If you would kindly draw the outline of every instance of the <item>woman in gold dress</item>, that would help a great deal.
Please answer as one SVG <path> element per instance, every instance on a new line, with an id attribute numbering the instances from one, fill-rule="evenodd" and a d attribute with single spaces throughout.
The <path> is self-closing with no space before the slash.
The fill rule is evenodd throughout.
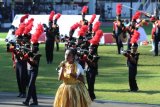
<path id="1" fill-rule="evenodd" d="M 81 65 L 76 62 L 75 59 L 76 52 L 72 49 L 67 49 L 65 53 L 65 61 L 62 61 L 60 65 L 61 66 L 59 72 L 59 77 L 58 79 L 63 81 L 63 82 L 59 87 L 56 94 L 54 102 L 53 107 L 89 107 L 91 103 L 91 100 L 86 87 L 85 88 L 84 80 L 84 76 L 83 78 L 84 72 L 84 71 L 81 66 Z"/>

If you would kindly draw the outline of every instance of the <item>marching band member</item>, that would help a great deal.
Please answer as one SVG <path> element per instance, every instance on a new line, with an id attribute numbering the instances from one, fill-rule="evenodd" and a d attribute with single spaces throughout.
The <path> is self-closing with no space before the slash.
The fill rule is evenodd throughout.
<path id="1" fill-rule="evenodd" d="M 54 47 L 55 37 L 57 40 L 56 44 L 57 48 L 57 52 L 59 49 L 59 44 L 58 43 L 59 39 L 58 41 L 59 35 L 59 27 L 57 23 L 57 21 L 60 17 L 62 15 L 58 13 L 55 18 L 54 23 L 53 22 L 53 18 L 55 13 L 53 12 L 55 11 L 51 11 L 49 18 L 49 27 L 45 26 L 46 28 L 45 33 L 46 31 L 46 41 L 45 48 L 46 56 L 47 64 L 51 64 L 53 61 L 53 57 Z"/>
<path id="2" fill-rule="evenodd" d="M 35 32 L 32 36 L 31 41 L 32 44 L 30 52 L 27 52 L 29 53 L 25 55 L 25 56 L 27 60 L 27 66 L 30 76 L 28 88 L 28 91 L 26 99 L 23 103 L 25 105 L 29 106 L 29 104 L 31 98 L 33 99 L 33 103 L 30 104 L 31 105 L 38 105 L 38 103 L 36 91 L 36 86 L 35 84 L 38 73 L 39 63 L 41 55 L 38 53 L 39 49 L 39 46 L 38 39 L 43 32 L 43 26 L 40 24 L 38 24 L 38 26 Z"/>
<path id="3" fill-rule="evenodd" d="M 137 42 L 139 38 L 140 35 L 138 31 L 136 30 L 134 30 L 134 32 L 132 36 L 131 41 L 132 46 L 131 47 L 131 51 L 124 52 L 123 54 L 126 58 L 127 56 L 127 62 L 129 77 L 128 75 L 129 79 L 129 84 L 130 90 L 128 91 L 133 92 L 137 92 L 139 89 L 137 85 L 136 78 L 137 72 L 137 68 L 139 56 L 139 53 L 137 52 L 138 46 Z"/>
<path id="4" fill-rule="evenodd" d="M 16 63 L 15 67 L 16 73 L 17 82 L 19 91 L 19 95 L 17 97 L 25 98 L 26 96 L 27 78 L 28 79 L 27 65 L 27 61 L 24 57 L 24 55 L 22 49 L 23 48 L 19 48 L 24 45 L 23 42 L 23 33 L 25 29 L 26 25 L 24 22 L 25 19 L 28 18 L 28 15 L 25 15 L 25 17 L 22 17 L 20 20 L 21 24 L 20 22 L 19 28 L 15 31 L 16 38 L 17 36 L 16 40 L 16 44 L 14 52 L 15 56 Z"/>
<path id="5" fill-rule="evenodd" d="M 155 9 L 154 14 L 155 15 L 151 15 L 148 13 L 144 13 L 145 16 L 149 18 L 151 19 L 149 20 L 153 23 L 152 34 L 154 48 L 154 56 L 158 56 L 158 45 L 160 41 L 160 23 L 159 18 L 157 14 L 157 9 Z"/>
<path id="6" fill-rule="evenodd" d="M 121 50 L 123 50 L 123 44 L 121 38 L 120 40 L 120 36 L 124 29 L 124 26 L 121 19 L 121 16 L 122 4 L 117 4 L 116 9 L 116 13 L 117 17 L 116 15 L 116 21 L 113 22 L 113 37 L 115 38 L 117 46 L 118 52 L 118 54 L 121 54 Z"/>
<path id="7" fill-rule="evenodd" d="M 90 96 L 93 102 L 94 98 L 95 100 L 96 98 L 94 91 L 94 87 L 95 83 L 96 75 L 98 75 L 98 58 L 99 60 L 98 52 L 97 52 L 100 39 L 103 35 L 103 34 L 102 30 L 98 30 L 95 35 L 90 41 L 89 39 L 90 43 L 89 52 L 87 56 L 87 61 L 86 59 L 87 66 L 85 67 L 86 71 L 86 75 L 87 81 L 88 91 Z"/>
<path id="8" fill-rule="evenodd" d="M 154 39 L 156 30 L 156 26 L 155 23 L 157 19 L 153 16 L 150 18 L 150 20 L 152 23 L 151 37 L 152 47 L 153 48 L 149 51 L 153 51 L 154 53 L 155 49 L 155 44 Z"/>
<path id="9" fill-rule="evenodd" d="M 54 11 L 51 11 L 49 18 L 49 24 L 47 28 L 47 25 L 45 30 L 46 32 L 46 39 L 45 48 L 46 56 L 47 64 L 51 64 L 53 60 L 53 55 L 54 47 L 55 37 L 53 31 L 54 33 L 53 24 L 53 17 L 55 13 Z"/>

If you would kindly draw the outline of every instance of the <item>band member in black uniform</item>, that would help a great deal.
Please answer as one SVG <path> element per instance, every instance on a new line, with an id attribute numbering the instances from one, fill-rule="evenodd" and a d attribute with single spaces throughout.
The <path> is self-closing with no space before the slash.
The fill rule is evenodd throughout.
<path id="1" fill-rule="evenodd" d="M 14 57 L 13 58 L 15 63 L 14 64 L 13 66 L 15 67 L 17 83 L 18 84 L 19 94 L 17 97 L 22 97 L 22 98 L 26 97 L 26 88 L 28 84 L 28 78 L 27 65 L 27 61 L 24 55 L 25 51 L 25 47 L 27 43 L 28 45 L 30 38 L 29 33 L 32 28 L 33 20 L 33 18 L 27 21 L 29 22 L 25 23 L 24 22 L 26 18 L 28 18 L 29 15 L 27 14 L 21 17 L 19 26 L 16 30 L 15 28 L 16 44 L 15 43 L 13 53 Z"/>
<path id="2" fill-rule="evenodd" d="M 53 56 L 54 46 L 55 39 L 53 25 L 53 17 L 55 13 L 53 12 L 55 11 L 51 11 L 49 19 L 49 26 L 44 26 L 47 28 L 45 29 L 46 35 L 46 39 L 45 48 L 46 56 L 47 64 L 51 64 L 53 60 Z"/>
<path id="3" fill-rule="evenodd" d="M 23 23 L 25 19 L 24 17 L 22 18 L 21 18 L 20 22 L 21 20 L 21 22 L 18 29 L 16 29 L 15 34 L 17 38 L 17 42 L 15 48 L 14 54 L 15 54 L 16 63 L 15 68 L 16 72 L 16 76 L 19 90 L 19 95 L 16 97 L 20 97 L 22 98 L 26 97 L 26 93 L 27 81 L 28 77 L 27 68 L 27 61 L 24 57 L 23 50 L 21 47 L 24 45 L 23 42 L 23 34 L 25 27 L 25 23 Z M 27 16 L 26 14 L 25 18 Z"/>
<path id="4" fill-rule="evenodd" d="M 138 88 L 136 80 L 137 70 L 138 61 L 139 57 L 139 53 L 137 51 L 138 46 L 137 41 L 138 39 L 140 34 L 136 31 L 135 30 L 131 40 L 132 45 L 131 48 L 131 52 L 130 50 L 125 52 L 123 52 L 123 54 L 126 58 L 127 57 L 128 72 L 129 74 L 129 84 L 130 90 L 128 91 L 134 92 L 138 91 Z"/>
<path id="5" fill-rule="evenodd" d="M 121 39 L 120 36 L 124 29 L 124 26 L 121 19 L 121 16 L 122 4 L 117 4 L 116 8 L 116 12 L 117 16 L 116 17 L 116 21 L 113 22 L 113 37 L 115 38 L 117 46 L 118 52 L 118 54 L 121 54 L 121 50 L 123 50 L 123 44 Z"/>
<path id="6" fill-rule="evenodd" d="M 96 47 L 94 46 L 90 46 L 89 49 L 89 54 L 87 60 L 88 61 L 86 61 L 88 66 L 86 70 L 87 70 L 86 73 L 86 77 L 88 88 L 89 94 L 91 98 L 91 100 L 97 99 L 96 98 L 94 91 L 94 87 L 96 76 L 97 74 L 98 76 L 98 58 L 96 53 L 95 50 Z"/>
<path id="7" fill-rule="evenodd" d="M 152 15 L 148 13 L 144 13 L 145 16 L 149 18 L 151 19 L 149 20 L 153 23 L 152 34 L 153 42 L 154 52 L 154 56 L 158 56 L 158 45 L 160 41 L 160 26 L 158 12 L 156 8 L 154 11 L 154 15 Z"/>
<path id="8" fill-rule="evenodd" d="M 25 55 L 27 58 L 28 59 L 27 62 L 28 65 L 27 65 L 30 76 L 29 84 L 28 87 L 28 91 L 26 99 L 23 103 L 23 104 L 28 106 L 31 98 L 33 99 L 33 103 L 29 104 L 32 105 L 38 105 L 38 103 L 36 91 L 36 86 L 35 84 L 38 73 L 39 63 L 41 55 L 41 54 L 38 53 L 39 49 L 39 46 L 38 39 L 43 32 L 43 29 L 42 24 L 41 26 L 39 23 L 38 28 L 35 33 L 35 34 L 32 35 L 31 41 L 32 43 L 31 50 Z"/>
<path id="9" fill-rule="evenodd" d="M 88 53 L 86 62 L 87 64 L 86 68 L 85 66 L 86 72 L 86 77 L 88 88 L 89 94 L 92 100 L 96 99 L 96 97 L 94 91 L 95 80 L 97 75 L 98 75 L 98 61 L 100 57 L 99 57 L 97 52 L 100 39 L 103 34 L 104 33 L 100 30 L 98 30 L 95 35 L 90 41 L 89 53 Z"/>
<path id="10" fill-rule="evenodd" d="M 129 73 L 129 84 L 130 90 L 128 91 L 133 91 L 134 92 L 138 91 L 138 88 L 136 80 L 137 70 L 137 66 L 139 57 L 139 53 L 137 53 L 137 49 L 138 45 L 136 44 L 135 44 L 131 47 L 131 51 L 133 52 L 129 53 L 129 52 L 124 54 L 127 58 L 127 62 Z"/>
<path id="11" fill-rule="evenodd" d="M 55 23 L 57 23 L 57 19 L 61 16 L 59 15 L 57 15 L 55 20 L 53 24 L 53 20 L 54 12 L 53 10 L 50 14 L 49 21 L 49 27 L 45 26 L 46 28 L 45 32 L 46 30 L 46 42 L 45 46 L 46 56 L 47 64 L 51 64 L 53 62 L 53 58 L 54 44 L 56 35 L 59 35 L 59 26 Z M 58 46 L 57 50 L 59 48 Z"/>
<path id="12" fill-rule="evenodd" d="M 158 8 L 155 8 L 154 12 L 154 16 L 153 14 L 150 18 L 154 17 L 155 18 L 155 22 L 154 20 L 153 22 L 155 26 L 155 30 L 156 29 L 154 34 L 154 38 L 153 39 L 155 47 L 154 52 L 154 56 L 158 56 L 158 45 L 160 41 L 160 25 L 159 21 L 160 23 L 159 18 L 159 13 Z"/>
<path id="13" fill-rule="evenodd" d="M 30 99 L 33 98 L 33 103 L 29 105 L 37 105 L 38 105 L 36 90 L 36 88 L 35 84 L 38 73 L 39 63 L 41 55 L 38 53 L 38 45 L 40 44 L 36 43 L 38 44 L 33 44 L 33 46 L 31 50 L 32 51 L 28 53 L 28 61 L 27 59 L 28 65 L 28 69 L 30 73 L 30 79 L 28 87 L 27 99 L 26 97 L 25 103 L 24 101 L 23 104 L 28 105 L 30 104 L 29 103 Z"/>
<path id="14" fill-rule="evenodd" d="M 148 13 L 144 13 L 146 12 L 142 13 L 147 17 L 150 18 L 150 22 L 151 21 L 153 25 L 152 32 L 152 40 L 153 38 L 152 42 L 153 42 L 152 46 L 153 44 L 152 48 L 154 51 L 154 56 L 158 56 L 158 45 L 160 41 L 160 28 L 159 17 L 159 13 L 158 8 L 155 8 L 154 13 L 153 15 L 152 15 Z"/>
<path id="15" fill-rule="evenodd" d="M 27 69 L 27 61 L 24 57 L 23 53 L 20 49 L 21 43 L 21 36 L 18 36 L 16 46 L 14 51 L 16 66 L 15 64 L 16 75 L 19 92 L 19 95 L 17 97 L 25 98 L 26 96 L 27 79 L 28 78 Z"/>

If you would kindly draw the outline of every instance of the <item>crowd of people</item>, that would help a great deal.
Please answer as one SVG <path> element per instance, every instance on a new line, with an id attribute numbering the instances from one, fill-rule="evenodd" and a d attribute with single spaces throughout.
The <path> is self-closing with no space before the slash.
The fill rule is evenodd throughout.
<path id="1" fill-rule="evenodd" d="M 57 91 L 53 105 L 55 107 L 89 107 L 91 103 L 96 97 L 94 90 L 95 81 L 98 74 L 98 62 L 100 57 L 98 54 L 98 48 L 100 40 L 103 35 L 103 32 L 100 28 L 101 24 L 99 21 L 95 22 L 96 14 L 93 14 L 90 20 L 86 20 L 85 16 L 87 13 L 89 7 L 85 6 L 81 10 L 82 20 L 74 24 L 70 28 L 69 35 L 64 37 L 65 47 L 65 52 L 64 59 L 57 68 L 59 75 L 58 80 L 64 81 L 59 87 Z M 48 25 L 44 24 L 38 24 L 36 31 L 32 34 L 29 32 L 32 30 L 34 18 L 26 20 L 28 18 L 29 14 L 24 15 L 20 20 L 19 28 L 14 28 L 11 39 L 7 38 L 5 42 L 8 42 L 7 49 L 10 52 L 12 52 L 13 66 L 16 72 L 16 76 L 19 93 L 18 97 L 25 98 L 27 99 L 22 103 L 27 106 L 32 105 L 38 105 L 38 101 L 36 91 L 36 86 L 35 84 L 38 73 L 39 63 L 41 56 L 39 52 L 39 46 L 38 39 L 44 31 L 46 35 L 45 48 L 46 58 L 47 64 L 51 64 L 54 60 L 53 55 L 54 49 L 54 45 L 56 42 L 56 50 L 59 51 L 59 45 L 60 37 L 59 26 L 57 22 L 61 15 L 59 12 L 55 16 L 55 12 L 51 10 L 48 20 Z M 113 37 L 116 41 L 118 54 L 122 54 L 127 58 L 127 62 L 129 77 L 129 91 L 133 92 L 137 92 L 139 89 L 136 81 L 137 69 L 138 62 L 140 53 L 138 53 L 138 40 L 141 34 L 138 32 L 138 28 L 146 23 L 140 16 L 143 14 L 148 17 L 149 17 L 154 26 L 152 30 L 152 35 L 154 43 L 154 55 L 158 57 L 158 44 L 160 40 L 158 24 L 159 24 L 158 17 L 142 12 L 137 11 L 133 16 L 131 22 L 127 22 L 127 26 L 121 19 L 122 4 L 117 4 L 116 15 L 117 13 L 116 21 L 113 22 Z M 123 42 L 127 37 L 127 49 L 125 50 L 123 46 Z M 77 28 L 79 28 L 77 38 L 72 36 Z M 33 103 L 29 103 L 31 98 L 33 99 Z M 87 84 L 87 87 L 85 84 L 85 79 Z M 86 79 L 85 78 L 86 74 Z"/>
<path id="2" fill-rule="evenodd" d="M 44 31 L 43 26 L 40 24 L 39 23 L 34 33 L 32 34 L 29 32 L 32 30 L 34 18 L 29 19 L 26 23 L 25 21 L 28 17 L 30 15 L 26 14 L 21 18 L 20 23 L 18 28 L 13 28 L 12 34 L 11 38 L 7 38 L 6 41 L 10 44 L 7 44 L 7 50 L 8 52 L 12 52 L 13 68 L 14 68 L 16 72 L 16 76 L 19 94 L 17 97 L 24 98 L 26 98 L 26 100 L 22 103 L 28 106 L 31 98 L 33 99 L 33 103 L 29 104 L 32 105 L 38 105 L 36 90 L 36 86 L 35 84 L 38 73 L 39 64 L 41 56 L 41 55 L 39 52 L 39 46 L 38 39 L 40 36 Z"/>
<path id="3" fill-rule="evenodd" d="M 148 25 L 148 21 L 147 23 L 143 18 L 142 20 L 142 16 L 149 18 L 149 20 L 153 25 L 151 32 L 152 38 L 151 36 L 152 46 L 152 50 L 154 54 L 154 56 L 158 56 L 158 45 L 160 41 L 160 35 L 159 22 L 159 18 L 157 15 L 156 10 L 152 16 L 151 14 L 141 11 L 136 11 L 131 20 L 132 21 L 125 20 L 124 22 L 121 18 L 122 6 L 122 4 L 117 4 L 116 9 L 116 21 L 113 22 L 113 38 L 115 38 L 117 47 L 117 50 L 118 54 L 123 54 L 126 58 L 127 56 L 127 62 L 129 77 L 129 84 L 130 90 L 128 91 L 133 91 L 135 92 L 139 90 L 139 89 L 136 82 L 137 69 L 138 61 L 140 53 L 138 53 L 139 39 L 143 37 L 140 36 L 142 36 L 140 30 L 144 25 Z M 126 42 L 127 44 L 127 49 L 125 50 L 123 46 L 123 42 Z"/>
<path id="4" fill-rule="evenodd" d="M 88 107 L 95 98 L 96 100 L 96 96 L 94 92 L 94 87 L 96 76 L 98 73 L 98 63 L 99 57 L 97 52 L 99 44 L 100 38 L 104 35 L 100 27 L 101 24 L 98 20 L 93 26 L 94 19 L 96 18 L 96 14 L 93 14 L 89 22 L 85 17 L 86 13 L 87 15 L 88 7 L 84 6 L 82 10 L 82 20 L 74 24 L 70 27 L 69 35 L 64 37 L 65 47 L 65 56 L 64 60 L 60 65 L 57 70 L 59 71 L 59 80 L 63 80 L 63 84 L 58 88 L 54 103 L 54 107 L 64 106 L 67 107 L 68 105 L 68 101 L 71 101 L 70 106 L 79 107 L 83 106 Z M 12 53 L 13 66 L 16 72 L 17 83 L 19 92 L 19 95 L 16 97 L 27 98 L 23 103 L 25 105 L 38 105 L 38 101 L 36 91 L 36 78 L 38 75 L 38 71 L 41 55 L 39 52 L 39 45 L 38 40 L 41 34 L 45 32 L 46 36 L 45 46 L 46 58 L 47 64 L 52 64 L 53 60 L 54 52 L 54 45 L 56 42 L 56 50 L 59 51 L 59 45 L 60 37 L 59 26 L 57 22 L 61 15 L 59 12 L 55 16 L 55 12 L 51 10 L 48 21 L 48 25 L 44 24 L 38 24 L 37 29 L 36 27 L 35 33 L 31 34 L 30 31 L 32 30 L 34 19 L 32 18 L 28 19 L 29 13 L 21 17 L 19 26 L 16 28 L 12 25 L 12 31 L 10 37 L 6 37 L 7 47 L 7 51 Z M 73 37 L 74 31 L 79 28 L 78 34 L 78 38 Z M 84 71 L 86 71 L 86 76 L 87 86 L 86 88 L 85 82 Z M 31 98 L 34 100 L 30 103 Z M 61 95 L 65 95 L 62 97 Z"/>

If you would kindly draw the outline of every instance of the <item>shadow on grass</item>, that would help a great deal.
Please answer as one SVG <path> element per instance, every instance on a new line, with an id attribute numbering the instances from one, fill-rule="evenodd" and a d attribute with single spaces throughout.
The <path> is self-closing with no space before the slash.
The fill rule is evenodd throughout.
<path id="1" fill-rule="evenodd" d="M 9 106 L 25 106 L 21 104 L 8 103 L 6 103 L 0 102 L 0 105 Z"/>
<path id="2" fill-rule="evenodd" d="M 104 92 L 115 92 L 128 93 L 140 93 L 151 94 L 149 95 L 160 93 L 160 91 L 155 90 L 157 91 L 154 90 L 149 90 L 151 91 L 147 90 L 149 91 L 140 90 L 136 92 L 129 92 L 129 90 L 127 89 L 119 89 L 115 90 L 111 89 L 112 90 L 106 89 L 95 89 L 95 91 Z"/>
<path id="3" fill-rule="evenodd" d="M 9 106 L 7 107 L 11 106 L 9 107 L 14 106 L 16 107 L 17 106 L 23 107 L 22 106 L 26 107 L 24 106 L 26 105 L 20 104 L 8 103 L 2 103 L 1 101 L 0 105 Z M 40 105 L 36 106 L 31 106 L 34 107 L 50 107 L 52 106 L 43 105 Z"/>
<path id="4" fill-rule="evenodd" d="M 128 90 L 126 89 L 119 89 L 115 90 L 111 89 L 112 90 L 108 89 L 95 89 L 95 91 L 106 92 L 128 92 Z"/>
<path id="5" fill-rule="evenodd" d="M 145 91 L 147 90 L 140 90 L 136 93 L 141 93 L 152 94 L 150 95 L 160 93 L 160 91 L 155 90 L 151 90 Z"/>
<path id="6" fill-rule="evenodd" d="M 138 64 L 138 66 L 160 66 L 160 64 Z"/>

